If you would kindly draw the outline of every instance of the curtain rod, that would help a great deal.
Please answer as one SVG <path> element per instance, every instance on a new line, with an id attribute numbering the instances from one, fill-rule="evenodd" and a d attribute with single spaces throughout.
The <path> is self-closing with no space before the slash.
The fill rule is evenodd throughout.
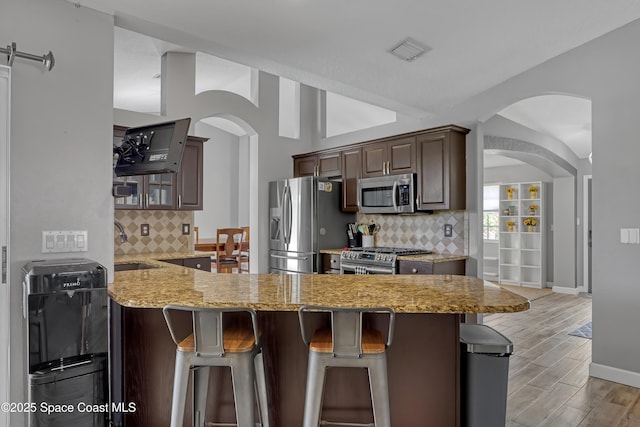
<path id="1" fill-rule="evenodd" d="M 51 51 L 46 54 L 41 56 L 33 55 L 28 53 L 20 52 L 16 50 L 16 43 L 14 42 L 5 49 L 0 47 L 0 53 L 8 54 L 7 55 L 8 66 L 12 66 L 14 61 L 16 57 L 37 61 L 42 63 L 45 68 L 50 72 L 53 67 L 55 62 L 54 57 Z"/>

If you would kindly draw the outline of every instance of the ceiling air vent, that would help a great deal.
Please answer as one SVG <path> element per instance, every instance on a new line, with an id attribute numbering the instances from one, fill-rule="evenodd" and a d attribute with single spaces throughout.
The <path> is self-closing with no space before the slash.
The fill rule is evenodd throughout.
<path id="1" fill-rule="evenodd" d="M 401 59 L 407 61 L 412 61 L 426 52 L 430 50 L 430 48 L 411 38 L 407 38 L 398 44 L 390 50 L 391 53 Z"/>

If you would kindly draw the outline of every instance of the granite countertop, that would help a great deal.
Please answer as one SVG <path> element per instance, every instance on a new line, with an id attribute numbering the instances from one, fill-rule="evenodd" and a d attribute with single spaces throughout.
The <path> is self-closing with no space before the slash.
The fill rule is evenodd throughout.
<path id="1" fill-rule="evenodd" d="M 461 255 L 443 254 L 434 253 L 430 254 L 406 255 L 398 256 L 398 260 L 408 260 L 415 261 L 432 263 L 454 261 L 461 260 L 465 260 L 469 258 L 467 255 Z M 320 251 L 322 253 L 337 255 L 340 255 L 343 249 L 325 249 Z"/>
<path id="2" fill-rule="evenodd" d="M 142 262 L 159 267 L 151 269 L 114 272 L 114 282 L 107 287 L 110 297 L 122 306 L 138 308 L 160 308 L 168 304 L 174 304 L 198 307 L 220 307 L 243 306 L 262 311 L 295 311 L 303 304 L 349 307 L 355 306 L 372 307 L 382 306 L 389 307 L 400 313 L 444 313 L 449 314 L 515 312 L 527 310 L 530 305 L 527 299 L 478 278 L 453 275 L 329 275 L 245 274 L 217 274 L 165 263 L 158 260 L 170 258 L 159 254 L 149 254 L 136 256 L 116 257 L 116 264 Z M 171 258 L 182 258 L 176 254 L 171 254 Z"/>

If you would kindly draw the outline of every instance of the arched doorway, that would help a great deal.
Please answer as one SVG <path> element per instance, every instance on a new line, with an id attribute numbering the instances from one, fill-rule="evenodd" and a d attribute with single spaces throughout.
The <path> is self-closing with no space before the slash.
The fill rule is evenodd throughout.
<path id="1" fill-rule="evenodd" d="M 210 138 L 204 146 L 203 166 L 203 211 L 194 211 L 194 226 L 198 226 L 199 236 L 206 238 L 214 238 L 217 228 L 250 226 L 252 230 L 257 230 L 259 226 L 257 211 L 257 202 L 254 192 L 257 187 L 253 181 L 258 181 L 255 163 L 258 134 L 247 122 L 233 115 L 225 114 L 218 114 L 201 119 L 195 124 L 196 134 Z M 255 273 L 259 271 L 259 257 L 250 255 L 250 272 Z M 251 252 L 257 252 L 259 237 L 259 233 L 251 233 Z"/>
<path id="2" fill-rule="evenodd" d="M 535 180 L 549 183 L 551 190 L 555 187 L 557 191 L 550 201 L 556 200 L 558 207 L 547 221 L 549 240 L 547 251 L 548 261 L 548 284 L 560 292 L 577 293 L 589 279 L 583 274 L 584 244 L 583 229 L 585 216 L 583 198 L 583 176 L 591 173 L 591 165 L 588 159 L 591 149 L 591 101 L 581 97 L 562 95 L 542 95 L 521 100 L 501 110 L 484 122 L 484 171 L 485 183 L 493 181 L 517 182 Z"/>

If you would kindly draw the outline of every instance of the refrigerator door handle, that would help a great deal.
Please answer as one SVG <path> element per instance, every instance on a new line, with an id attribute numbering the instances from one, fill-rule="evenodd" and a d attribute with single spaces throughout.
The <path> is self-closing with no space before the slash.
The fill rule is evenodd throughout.
<path id="1" fill-rule="evenodd" d="M 287 230 L 286 237 L 286 244 L 290 244 L 291 237 L 292 221 L 292 212 L 291 189 L 287 185 L 286 190 L 287 203 L 286 216 L 286 222 L 285 226 Z"/>
<path id="2" fill-rule="evenodd" d="M 282 219 L 281 223 L 283 240 L 286 245 L 288 243 L 287 226 L 287 191 L 288 187 L 286 185 L 283 189 L 282 194 Z"/>
<path id="3" fill-rule="evenodd" d="M 274 258 L 283 259 L 288 259 L 303 260 L 307 260 L 310 258 L 307 256 L 286 256 L 274 254 L 269 255 Z"/>

